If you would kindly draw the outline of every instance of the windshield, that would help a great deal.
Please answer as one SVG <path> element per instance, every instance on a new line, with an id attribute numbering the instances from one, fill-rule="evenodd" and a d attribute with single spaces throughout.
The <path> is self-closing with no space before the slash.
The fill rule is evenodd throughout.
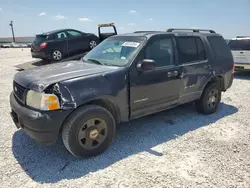
<path id="1" fill-rule="evenodd" d="M 233 50 L 250 50 L 250 40 L 249 40 L 243 39 L 245 40 L 233 40 L 229 42 L 230 49 Z"/>
<path id="2" fill-rule="evenodd" d="M 85 61 L 103 65 L 116 66 L 124 66 L 129 63 L 141 45 L 146 39 L 145 37 L 133 37 L 129 36 L 131 37 L 119 37 L 109 38 L 105 40 L 102 42 L 83 57 L 84 62 Z"/>

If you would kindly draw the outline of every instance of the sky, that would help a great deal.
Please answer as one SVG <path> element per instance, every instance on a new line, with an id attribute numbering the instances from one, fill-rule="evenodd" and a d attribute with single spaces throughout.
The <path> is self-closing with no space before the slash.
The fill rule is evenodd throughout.
<path id="1" fill-rule="evenodd" d="M 56 29 L 69 28 L 80 30 L 84 32 L 89 32 L 97 34 L 97 24 L 110 22 L 114 22 L 119 33 L 123 33 L 132 32 L 138 30 L 155 30 L 159 31 L 174 27 L 177 28 L 195 28 L 212 29 L 221 34 L 226 38 L 232 38 L 239 35 L 250 35 L 250 0 L 159 0 L 91 0 L 40 0 L 0 0 L 0 37 L 8 37 L 12 36 L 9 22 L 13 20 L 15 36 L 33 36 L 40 33 Z"/>

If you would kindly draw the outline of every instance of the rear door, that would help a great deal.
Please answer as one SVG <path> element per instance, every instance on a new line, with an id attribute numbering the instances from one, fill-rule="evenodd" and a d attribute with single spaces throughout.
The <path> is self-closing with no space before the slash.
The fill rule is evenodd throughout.
<path id="1" fill-rule="evenodd" d="M 65 31 L 61 31 L 61 32 L 56 33 L 53 35 L 53 39 L 55 40 L 50 41 L 49 46 L 50 44 L 50 48 L 53 52 L 53 50 L 60 50 L 65 58 L 66 57 L 68 56 L 68 39 L 67 35 Z"/>
<path id="2" fill-rule="evenodd" d="M 202 90 L 210 75 L 210 63 L 205 52 L 204 39 L 198 36 L 178 36 L 177 38 L 176 36 L 178 51 L 178 60 L 179 64 L 183 69 L 181 89 L 180 94 L 180 101 L 181 103 L 185 103 L 196 99 L 200 96 L 201 90 Z"/>
<path id="3" fill-rule="evenodd" d="M 243 39 L 231 40 L 229 44 L 229 45 L 233 55 L 235 63 L 238 64 L 250 64 L 250 39 L 245 38 L 247 39 L 241 38 Z"/>
<path id="4" fill-rule="evenodd" d="M 67 30 L 67 34 L 69 38 L 68 43 L 69 52 L 71 55 L 78 54 L 88 49 L 89 45 L 89 39 L 88 39 L 86 34 L 75 30 Z"/>

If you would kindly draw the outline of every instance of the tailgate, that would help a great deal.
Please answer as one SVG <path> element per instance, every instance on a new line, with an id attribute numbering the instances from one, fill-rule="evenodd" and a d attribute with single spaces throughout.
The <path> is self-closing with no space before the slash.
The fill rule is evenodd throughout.
<path id="1" fill-rule="evenodd" d="M 48 35 L 36 35 L 36 36 L 31 46 L 32 51 L 40 51 L 40 45 L 44 42 L 48 40 Z"/>
<path id="2" fill-rule="evenodd" d="M 229 45 L 231 49 L 234 58 L 234 62 L 237 63 L 246 64 L 250 64 L 250 39 L 239 39 L 237 40 L 233 40 L 229 42 Z"/>
<path id="3" fill-rule="evenodd" d="M 237 63 L 246 64 L 250 64 L 250 51 L 244 51 L 246 50 L 238 51 L 233 51 L 232 49 L 232 53 L 234 58 L 234 62 Z"/>

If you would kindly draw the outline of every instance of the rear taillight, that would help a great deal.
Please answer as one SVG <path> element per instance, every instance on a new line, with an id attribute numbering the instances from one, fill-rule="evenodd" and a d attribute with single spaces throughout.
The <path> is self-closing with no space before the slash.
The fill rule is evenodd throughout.
<path id="1" fill-rule="evenodd" d="M 40 46 L 40 49 L 42 49 L 46 48 L 47 44 L 45 41 L 44 44 L 43 42 Z"/>
<path id="2" fill-rule="evenodd" d="M 235 71 L 235 66 L 233 61 L 232 70 L 233 74 Z"/>

